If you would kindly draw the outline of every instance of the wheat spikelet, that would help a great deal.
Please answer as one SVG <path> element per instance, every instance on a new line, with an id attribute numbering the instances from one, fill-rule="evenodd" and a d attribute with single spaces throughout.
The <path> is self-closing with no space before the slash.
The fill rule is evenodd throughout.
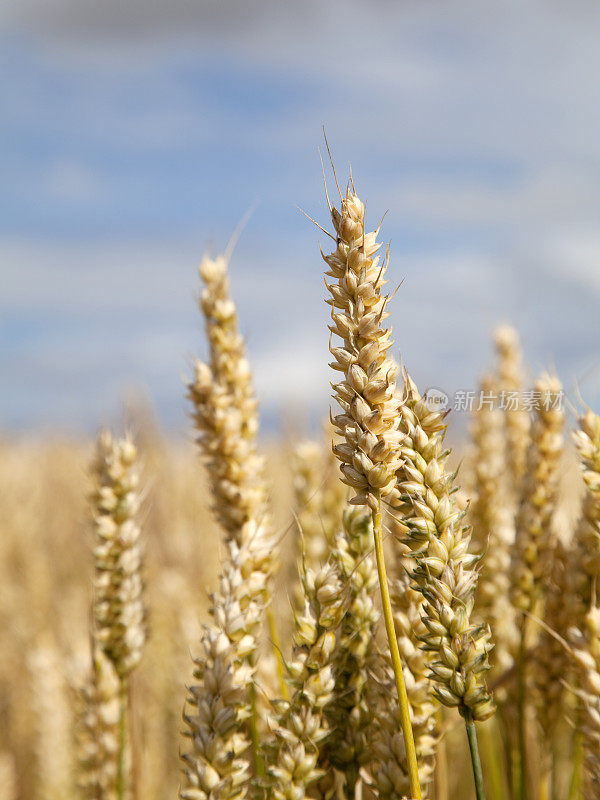
<path id="1" fill-rule="evenodd" d="M 207 800 L 217 795 L 224 800 L 237 800 L 245 796 L 249 790 L 250 770 L 247 751 L 250 746 L 249 721 L 252 715 L 252 695 L 255 678 L 254 656 L 257 650 L 257 637 L 261 626 L 265 589 L 264 580 L 254 581 L 256 573 L 248 575 L 247 566 L 252 556 L 247 547 L 238 547 L 235 541 L 230 541 L 217 591 L 212 598 L 211 615 L 214 623 L 205 626 L 202 633 L 200 651 L 195 658 L 194 683 L 189 688 L 186 712 L 183 717 L 187 727 L 184 735 L 190 740 L 191 749 L 182 755 L 185 767 L 186 785 L 179 793 L 183 800 Z"/>
<path id="2" fill-rule="evenodd" d="M 473 530 L 473 550 L 484 555 L 480 566 L 474 613 L 489 624 L 493 636 L 494 648 L 490 656 L 492 675 L 500 674 L 512 665 L 517 632 L 515 627 L 514 612 L 508 596 L 511 549 L 515 536 L 514 524 L 507 482 L 506 457 L 505 415 L 497 405 L 488 406 L 483 404 L 474 412 L 470 431 L 472 444 L 471 467 L 473 478 L 473 499 L 469 507 L 468 518 Z M 487 374 L 480 381 L 481 395 L 492 399 L 498 396 L 497 381 L 494 376 Z M 502 694 L 497 699 L 501 701 Z"/>
<path id="3" fill-rule="evenodd" d="M 475 552 L 482 553 L 488 548 L 490 535 L 496 525 L 498 514 L 505 500 L 506 491 L 503 491 L 503 477 L 505 462 L 504 420 L 502 411 L 496 407 L 489 407 L 482 404 L 473 414 L 470 428 L 472 451 L 470 461 L 474 479 L 474 484 L 469 511 L 469 520 L 472 526 L 472 548 Z M 496 383 L 492 375 L 486 374 L 480 380 L 481 396 L 494 396 L 496 392 Z"/>
<path id="4" fill-rule="evenodd" d="M 570 656 L 563 643 L 550 633 L 550 629 L 564 640 L 568 637 L 569 629 L 573 622 L 576 599 L 569 591 L 571 571 L 574 565 L 570 552 L 562 542 L 558 541 L 554 547 L 551 558 L 551 566 L 544 610 L 544 620 L 546 624 L 534 653 L 532 672 L 534 681 L 537 717 L 543 734 L 542 742 L 551 745 L 555 738 L 557 724 L 566 711 L 563 702 L 565 693 L 564 682 L 568 680 L 571 664 Z"/>
<path id="5" fill-rule="evenodd" d="M 268 768 L 268 796 L 274 800 L 301 800 L 312 795 L 310 788 L 324 773 L 319 767 L 319 750 L 329 731 L 324 711 L 332 699 L 335 687 L 332 660 L 335 644 L 335 630 L 339 624 L 343 610 L 341 585 L 337 570 L 333 565 L 327 564 L 316 573 L 308 569 L 303 572 L 302 579 L 305 595 L 304 611 L 295 615 L 294 651 L 288 669 L 291 697 L 290 701 L 281 701 L 274 728 L 275 742 L 272 746 L 275 750 Z"/>
<path id="6" fill-rule="evenodd" d="M 498 360 L 497 377 L 497 387 L 505 406 L 506 449 L 508 473 L 511 479 L 511 490 L 517 501 L 520 489 L 520 482 L 525 472 L 527 447 L 529 438 L 530 422 L 529 415 L 522 401 L 522 395 L 524 387 L 523 378 L 522 356 L 518 332 L 509 325 L 498 327 L 494 335 Z"/>
<path id="7" fill-rule="evenodd" d="M 374 598 L 378 584 L 377 573 L 372 553 L 373 545 L 372 516 L 370 511 L 348 506 L 344 513 L 342 530 L 337 536 L 333 553 L 345 588 L 345 611 L 338 633 L 332 660 L 335 689 L 332 701 L 326 708 L 325 715 L 331 731 L 325 742 L 324 752 L 328 763 L 344 774 L 346 781 L 346 792 L 348 797 L 354 796 L 361 768 L 371 759 L 372 712 L 371 703 L 373 693 L 372 682 L 369 677 L 376 656 L 375 637 L 379 613 L 375 607 Z"/>
<path id="8" fill-rule="evenodd" d="M 213 508 L 227 535 L 240 545 L 266 536 L 266 531 L 256 531 L 257 525 L 267 526 L 266 489 L 264 478 L 264 461 L 257 451 L 256 440 L 258 429 L 257 403 L 252 386 L 250 368 L 246 357 L 244 340 L 239 331 L 235 306 L 229 292 L 226 260 L 222 255 L 214 260 L 205 256 L 199 271 L 204 281 L 201 303 L 210 350 L 210 366 L 196 360 L 194 380 L 188 385 L 188 394 L 194 408 L 194 419 L 199 436 L 198 441 L 206 457 L 214 500 Z"/>
<path id="9" fill-rule="evenodd" d="M 245 754 L 250 745 L 245 723 L 250 714 L 248 702 L 248 685 L 252 678 L 249 666 L 244 662 L 242 649 L 215 625 L 208 625 L 203 632 L 199 654 L 195 658 L 194 678 L 199 682 L 189 687 L 188 703 L 192 710 L 183 716 L 188 728 L 185 735 L 191 739 L 191 750 L 183 755 L 187 785 L 180 790 L 182 800 L 206 800 L 217 797 L 227 800 L 241 800 L 247 793 L 249 764 Z"/>
<path id="10" fill-rule="evenodd" d="M 465 513 L 456 507 L 452 495 L 454 475 L 446 473 L 445 464 L 449 451 L 442 448 L 446 425 L 440 413 L 430 411 L 407 374 L 405 384 L 406 401 L 400 406 L 400 429 L 405 438 L 402 446 L 403 464 L 398 471 L 397 500 L 396 505 L 400 528 L 405 534 L 405 542 L 416 562 L 411 575 L 415 586 L 423 596 L 423 622 L 426 629 L 420 638 L 423 648 L 433 654 L 429 672 L 435 683 L 435 696 L 445 705 L 458 708 L 463 714 L 470 712 L 475 720 L 484 720 L 494 712 L 494 706 L 485 684 L 485 674 L 489 667 L 490 635 L 487 626 L 475 624 L 470 620 L 478 576 L 474 568 L 478 558 L 469 552 L 470 531 L 461 523 Z"/>
<path id="11" fill-rule="evenodd" d="M 77 723 L 76 728 L 77 752 L 79 764 L 78 781 L 82 800 L 93 798 L 100 800 L 118 800 L 118 771 L 119 729 L 121 711 L 120 696 L 120 681 L 112 662 L 98 649 L 93 657 L 92 674 L 77 690 Z"/>
<path id="12" fill-rule="evenodd" d="M 582 703 L 583 723 L 580 728 L 584 739 L 585 769 L 586 777 L 584 789 L 586 800 L 600 800 L 600 609 L 594 604 L 585 615 L 583 631 L 573 631 L 575 659 L 580 688 L 576 691 Z"/>
<path id="13" fill-rule="evenodd" d="M 560 406 L 562 388 L 558 379 L 544 373 L 535 384 L 535 391 L 540 395 L 531 432 L 531 442 L 528 452 L 527 469 L 520 506 L 516 523 L 516 535 L 511 567 L 512 580 L 511 598 L 516 610 L 531 612 L 540 605 L 550 564 L 549 559 L 553 543 L 550 524 L 555 502 L 559 476 L 559 462 L 563 446 L 564 414 Z"/>
<path id="14" fill-rule="evenodd" d="M 304 560 L 306 567 L 316 571 L 325 563 L 329 550 L 334 547 L 335 539 L 342 524 L 342 512 L 346 505 L 346 488 L 339 479 L 339 474 L 336 468 L 337 461 L 330 450 L 325 448 L 321 442 L 307 440 L 299 443 L 295 448 L 292 460 L 295 516 L 299 534 L 295 538 L 297 561 Z M 304 601 L 303 591 L 300 581 L 295 580 L 298 576 L 298 570 L 294 569 L 294 598 L 301 608 Z"/>
<path id="15" fill-rule="evenodd" d="M 195 713 L 185 715 L 193 748 L 183 756 L 187 783 L 180 795 L 186 798 L 207 797 L 217 790 L 229 798 L 242 797 L 248 790 L 249 771 L 246 752 L 251 730 L 254 745 L 255 765 L 258 769 L 257 714 L 255 704 L 255 668 L 261 617 L 269 595 L 268 582 L 273 569 L 273 539 L 268 512 L 263 460 L 257 452 L 256 436 L 258 428 L 257 409 L 243 339 L 239 333 L 235 306 L 229 295 L 226 260 L 204 258 L 200 269 L 205 285 L 201 300 L 210 348 L 210 366 L 196 361 L 194 379 L 188 386 L 188 394 L 193 404 L 199 444 L 206 458 L 213 500 L 213 509 L 225 532 L 227 551 L 218 592 L 213 596 L 212 615 L 215 625 L 206 627 L 202 639 L 202 650 L 196 660 L 195 676 L 199 683 L 191 687 L 188 700 Z M 235 684 L 237 694 L 228 710 L 230 721 L 224 730 L 211 716 L 221 703 L 218 686 L 211 686 L 205 676 L 214 669 L 215 641 L 223 651 L 219 668 Z M 235 745 L 232 772 L 226 754 L 231 750 L 231 736 Z"/>
<path id="16" fill-rule="evenodd" d="M 392 344 L 390 329 L 384 329 L 381 324 L 390 315 L 386 310 L 388 298 L 381 295 L 387 264 L 387 256 L 381 264 L 376 254 L 380 247 L 376 240 L 379 229 L 365 234 L 364 223 L 364 206 L 349 187 L 341 203 L 341 213 L 333 207 L 331 214 L 337 237 L 337 249 L 324 258 L 329 268 L 325 274 L 336 281 L 326 285 L 331 295 L 331 332 L 341 338 L 341 346 L 329 348 L 335 360 L 330 367 L 343 373 L 344 380 L 334 385 L 335 396 L 343 412 L 331 420 L 344 441 L 334 445 L 334 452 L 341 463 L 342 480 L 354 490 L 352 503 L 369 505 L 376 512 L 380 499 L 394 490 L 399 438 L 396 428 L 397 404 L 395 397 L 395 381 L 397 369 L 387 353 Z"/>
<path id="17" fill-rule="evenodd" d="M 336 532 L 329 529 L 328 520 L 323 519 L 323 493 L 324 479 L 322 467 L 323 463 L 323 448 L 316 441 L 303 441 L 296 446 L 293 459 L 294 477 L 293 475 L 296 516 L 301 535 L 298 539 L 298 553 L 304 557 L 307 568 L 316 569 L 326 560 L 328 548 Z"/>
<path id="18" fill-rule="evenodd" d="M 249 439 L 254 439 L 258 430 L 257 403 L 252 385 L 251 369 L 247 360 L 245 342 L 239 330 L 236 307 L 231 297 L 227 271 L 228 265 L 226 257 L 222 255 L 213 260 L 205 254 L 199 270 L 204 283 L 200 304 L 204 316 L 206 332 L 210 347 L 210 368 L 215 381 L 233 398 L 243 420 L 242 429 L 244 436 Z"/>
<path id="19" fill-rule="evenodd" d="M 103 430 L 98 439 L 97 454 L 94 467 L 96 485 L 93 492 L 95 545 L 94 550 L 95 571 L 94 586 L 94 637 L 97 645 L 113 663 L 121 679 L 125 679 L 140 661 L 145 638 L 144 611 L 142 593 L 140 531 L 136 518 L 139 508 L 139 478 L 136 465 L 136 449 L 130 438 L 115 442 L 110 433 Z"/>
<path id="20" fill-rule="evenodd" d="M 576 568 L 573 572 L 571 590 L 576 598 L 580 599 L 580 607 L 575 624 L 579 627 L 583 624 L 579 621 L 590 607 L 595 582 L 600 574 L 600 416 L 589 410 L 579 418 L 579 429 L 573 433 L 573 438 L 580 461 L 585 487 L 581 516 L 574 535 Z"/>
<path id="21" fill-rule="evenodd" d="M 245 571 L 258 596 L 266 597 L 264 585 L 273 569 L 273 539 L 267 505 L 267 494 L 264 476 L 264 460 L 258 453 L 256 439 L 258 428 L 257 405 L 251 383 L 251 374 L 245 354 L 245 345 L 238 328 L 235 306 L 229 294 L 226 260 L 222 257 L 214 260 L 205 257 L 200 269 L 205 285 L 201 300 L 210 347 L 211 365 L 196 361 L 194 380 L 188 385 L 188 395 L 193 404 L 198 441 L 206 458 L 213 497 L 213 508 L 226 533 L 226 540 L 245 550 L 247 561 Z"/>

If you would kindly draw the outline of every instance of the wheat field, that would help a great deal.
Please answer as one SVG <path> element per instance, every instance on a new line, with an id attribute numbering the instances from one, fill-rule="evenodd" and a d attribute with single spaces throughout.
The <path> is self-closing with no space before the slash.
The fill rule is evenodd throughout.
<path id="1" fill-rule="evenodd" d="M 469 401 L 469 433 L 458 454 L 448 451 L 444 438 L 454 419 L 410 378 L 411 358 L 392 337 L 388 317 L 403 301 L 391 260 L 350 181 L 333 206 L 323 255 L 331 316 L 332 416 L 319 439 L 263 443 L 259 436 L 260 413 L 240 322 L 230 292 L 227 257 L 203 257 L 201 312 L 210 358 L 196 362 L 186 385 L 191 426 L 187 438 L 176 444 L 142 410 L 119 432 L 102 431 L 94 442 L 7 437 L 0 442 L 0 800 L 155 800 L 179 796 L 185 800 L 356 798 L 455 800 L 568 800 L 600 798 L 600 612 L 595 588 L 600 568 L 600 416 L 565 393 L 558 376 L 544 371 L 530 385 L 517 331 L 504 325 L 495 332 L 493 360 Z"/>

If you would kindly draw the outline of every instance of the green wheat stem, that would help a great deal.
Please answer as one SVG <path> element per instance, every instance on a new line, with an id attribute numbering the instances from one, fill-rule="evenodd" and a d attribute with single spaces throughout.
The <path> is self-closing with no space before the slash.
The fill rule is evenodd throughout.
<path id="1" fill-rule="evenodd" d="M 486 800 L 482 769 L 478 746 L 476 729 L 472 713 L 469 708 L 464 708 L 461 712 L 465 720 L 466 731 L 467 735 L 472 766 L 477 800 Z"/>

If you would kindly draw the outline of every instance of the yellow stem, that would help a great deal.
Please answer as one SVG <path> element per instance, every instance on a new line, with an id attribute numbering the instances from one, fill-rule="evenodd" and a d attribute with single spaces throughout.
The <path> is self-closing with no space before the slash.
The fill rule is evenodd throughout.
<path id="1" fill-rule="evenodd" d="M 518 719 L 518 728 L 520 763 L 520 787 L 519 800 L 528 800 L 529 795 L 528 788 L 529 775 L 527 745 L 527 710 L 526 687 L 527 682 L 526 663 L 526 654 L 527 618 L 523 617 L 520 627 L 520 644 L 518 658 L 517 691 Z"/>
<path id="2" fill-rule="evenodd" d="M 448 800 L 449 795 L 448 782 L 448 763 L 446 745 L 446 738 L 442 735 L 437 745 L 436 751 L 435 768 L 435 776 L 436 800 Z M 441 707 L 436 713 L 437 725 L 438 729 L 441 733 L 443 729 L 443 713 Z"/>
<path id="3" fill-rule="evenodd" d="M 277 670 L 281 697 L 286 700 L 290 698 L 287 685 L 285 679 L 285 667 L 281 650 L 281 646 L 279 634 L 273 610 L 270 604 L 267 610 L 268 625 L 273 649 L 276 660 Z"/>
<path id="4" fill-rule="evenodd" d="M 493 800 L 501 800 L 508 796 L 508 787 L 503 777 L 505 773 L 502 763 L 500 738 L 495 724 L 495 720 L 491 719 L 484 723 L 480 726 L 481 734 L 481 747 L 488 770 L 489 784 Z"/>
<path id="5" fill-rule="evenodd" d="M 127 748 L 128 744 L 127 727 L 128 695 L 128 684 L 126 678 L 120 678 L 119 687 L 119 729 L 117 763 L 117 792 L 118 800 L 124 800 L 127 796 Z"/>
<path id="6" fill-rule="evenodd" d="M 258 712 L 256 686 L 254 682 L 250 685 L 250 698 L 251 714 L 249 722 L 252 745 L 255 773 L 258 778 L 263 777 L 265 773 L 261 751 L 259 727 L 258 726 Z"/>
<path id="7" fill-rule="evenodd" d="M 410 707 L 404 679 L 401 660 L 395 631 L 385 565 L 382 536 L 382 521 L 380 500 L 378 496 L 377 501 L 377 510 L 373 512 L 373 526 L 376 558 L 385 627 L 389 645 L 392 664 L 398 696 L 402 731 L 404 739 L 412 800 L 421 800 L 422 796 L 419 781 L 417 759 L 410 717 Z"/>
<path id="8" fill-rule="evenodd" d="M 575 734 L 573 750 L 573 756 L 572 760 L 573 764 L 572 773 L 569 790 L 568 800 L 577 800 L 581 795 L 581 781 L 584 756 L 583 743 L 583 738 L 579 727 L 577 727 Z"/>

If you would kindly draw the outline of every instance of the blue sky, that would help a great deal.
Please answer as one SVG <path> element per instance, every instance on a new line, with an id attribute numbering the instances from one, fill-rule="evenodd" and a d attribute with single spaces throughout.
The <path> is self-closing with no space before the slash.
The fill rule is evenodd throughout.
<path id="1" fill-rule="evenodd" d="M 405 282 L 394 300 L 393 326 L 402 357 L 422 385 L 470 389 L 490 356 L 489 335 L 496 324 L 507 320 L 519 326 L 533 371 L 554 365 L 570 391 L 577 381 L 585 399 L 596 405 L 600 398 L 600 97 L 600 12 L 593 2 L 476 1 L 283 3 L 165 0 L 93 3 L 82 0 L 8 0 L 0 11 L 2 116 L 0 131 L 0 372 L 4 389 L 0 397 L 0 428 L 20 430 L 91 430 L 116 414 L 124 397 L 140 388 L 150 393 L 164 422 L 175 431 L 187 427 L 181 377 L 204 346 L 194 300 L 198 290 L 196 267 L 205 248 L 222 249 L 243 213 L 256 206 L 231 262 L 232 278 L 268 428 L 293 411 L 319 418 L 328 408 L 327 320 L 318 243 L 326 238 L 299 213 L 297 205 L 328 226 L 318 151 L 325 124 L 341 178 L 349 161 L 373 226 L 387 209 L 383 233 L 392 243 L 391 279 Z"/>

